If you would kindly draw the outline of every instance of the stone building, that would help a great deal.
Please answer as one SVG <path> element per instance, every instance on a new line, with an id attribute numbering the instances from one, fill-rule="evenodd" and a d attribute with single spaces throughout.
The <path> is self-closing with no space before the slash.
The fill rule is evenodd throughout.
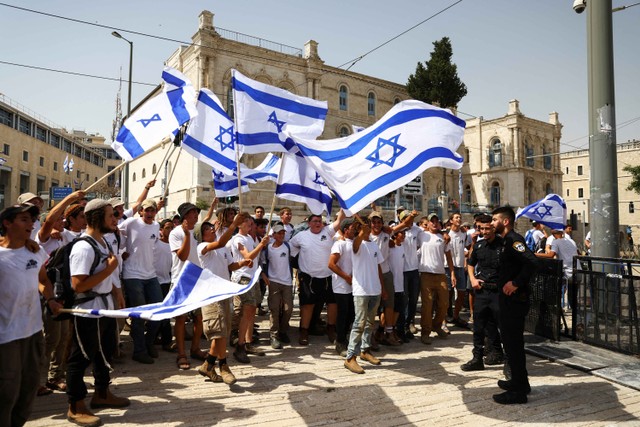
<path id="1" fill-rule="evenodd" d="M 105 138 L 99 135 L 74 130 L 70 132 L 50 122 L 5 96 L 0 94 L 0 157 L 5 161 L 0 164 L 0 209 L 15 204 L 19 195 L 26 192 L 31 192 L 39 195 L 45 200 L 49 200 L 50 187 L 86 187 L 106 174 L 109 169 L 122 162 L 109 145 L 104 144 Z M 74 169 L 69 173 L 64 173 L 63 164 L 67 156 L 74 161 Z M 111 181 L 111 188 L 116 183 Z"/>

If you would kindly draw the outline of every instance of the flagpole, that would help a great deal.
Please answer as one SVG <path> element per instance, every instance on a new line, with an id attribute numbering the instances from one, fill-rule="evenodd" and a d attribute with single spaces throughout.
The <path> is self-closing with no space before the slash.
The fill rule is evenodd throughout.
<path id="1" fill-rule="evenodd" d="M 168 193 L 170 183 L 177 167 L 178 161 L 180 157 L 182 150 L 182 146 L 180 146 L 180 149 L 176 158 L 174 167 L 172 171 L 168 181 L 165 185 L 165 188 L 164 193 L 161 198 L 161 199 L 165 199 Z"/>
<path id="2" fill-rule="evenodd" d="M 266 235 L 269 235 L 269 233 L 271 229 L 271 225 L 277 197 L 276 190 L 274 190 L 274 193 L 270 210 L 269 221 L 267 226 Z M 278 178 L 276 182 L 276 188 L 277 190 L 277 186 L 280 182 L 280 180 L 282 176 L 282 172 L 284 167 L 284 161 L 282 153 L 280 156 L 281 164 L 280 169 L 278 173 Z"/>
<path id="3" fill-rule="evenodd" d="M 163 165 L 167 159 L 168 156 L 171 156 L 177 147 L 174 145 L 171 150 L 167 150 L 163 159 L 160 163 L 160 165 Z M 154 181 L 158 179 L 157 178 L 162 168 L 160 167 L 159 167 L 154 177 Z"/>
<path id="4" fill-rule="evenodd" d="M 234 70 L 232 70 L 232 92 L 234 115 L 234 131 L 236 135 L 235 152 L 236 150 L 236 167 L 237 171 L 238 191 L 238 211 L 242 213 L 242 186 L 241 179 L 240 156 L 238 142 L 237 124 L 235 123 L 235 119 L 237 116 L 237 112 L 236 108 L 237 104 L 236 99 L 236 92 L 233 88 Z"/>

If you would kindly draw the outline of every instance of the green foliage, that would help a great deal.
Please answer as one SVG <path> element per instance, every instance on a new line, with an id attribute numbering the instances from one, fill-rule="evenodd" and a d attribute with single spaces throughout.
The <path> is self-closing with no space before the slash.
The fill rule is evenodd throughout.
<path id="1" fill-rule="evenodd" d="M 211 203 L 204 200 L 200 198 L 198 198 L 195 203 L 196 207 L 202 211 L 204 211 L 206 212 L 209 208 L 211 204 Z"/>
<path id="2" fill-rule="evenodd" d="M 630 183 L 627 188 L 627 190 L 631 190 L 639 194 L 640 194 L 640 166 L 632 166 L 628 165 L 623 168 L 624 172 L 628 172 L 632 175 L 632 179 Z"/>
<path id="3" fill-rule="evenodd" d="M 460 101 L 467 93 L 466 85 L 461 81 L 457 74 L 457 66 L 451 61 L 453 53 L 451 43 L 449 37 L 444 37 L 439 41 L 433 42 L 434 49 L 429 60 L 423 64 L 419 62 L 416 69 L 415 73 L 410 76 L 406 85 L 407 91 L 412 98 L 431 104 L 437 104 L 443 108 L 447 108 L 456 107 Z"/>

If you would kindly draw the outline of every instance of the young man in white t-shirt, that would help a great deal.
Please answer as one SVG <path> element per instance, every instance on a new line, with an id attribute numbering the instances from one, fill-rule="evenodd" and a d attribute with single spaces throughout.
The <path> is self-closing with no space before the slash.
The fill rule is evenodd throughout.
<path id="1" fill-rule="evenodd" d="M 393 324 L 395 325 L 392 333 L 398 342 L 403 343 L 409 342 L 409 338 L 407 338 L 405 334 L 399 333 L 398 328 L 404 332 L 404 323 L 399 324 L 398 320 L 406 307 L 406 297 L 404 291 L 404 273 L 405 257 L 404 242 L 406 234 L 405 230 L 395 231 L 391 237 L 393 244 L 389 252 L 389 263 L 391 272 L 393 277 L 394 291 Z"/>
<path id="2" fill-rule="evenodd" d="M 370 241 L 370 226 L 367 221 L 362 225 L 359 233 L 353 243 L 353 270 L 352 281 L 355 317 L 350 335 L 346 358 L 344 362 L 345 367 L 354 373 L 363 374 L 365 370 L 356 362 L 356 357 L 359 353 L 361 359 L 378 366 L 381 362 L 371 354 L 371 341 L 375 317 L 381 298 L 385 300 L 387 296 L 383 285 L 382 270 L 380 266 L 383 260 L 377 245 Z"/>
<path id="3" fill-rule="evenodd" d="M 67 367 L 67 393 L 69 404 L 67 419 L 79 425 L 100 425 L 100 418 L 91 413 L 84 403 L 88 391 L 83 378 L 86 370 L 91 364 L 95 383 L 95 392 L 91 401 L 91 408 L 121 408 L 130 405 L 129 399 L 114 396 L 109 390 L 110 378 L 110 367 L 108 363 L 116 349 L 116 319 L 104 317 L 98 318 L 88 314 L 74 316 L 74 334 Z M 90 243 L 83 241 L 75 243 L 70 254 L 69 264 L 72 286 L 78 299 L 73 308 L 92 309 L 116 309 L 124 307 L 124 299 L 120 290 L 114 286 L 112 273 L 118 268 L 118 261 L 110 246 L 104 239 L 104 234 L 115 230 L 115 220 L 112 207 L 105 200 L 95 199 L 86 204 L 84 212 L 87 222 L 87 228 L 84 235 L 93 241 L 99 250 L 100 261 L 91 275 L 91 270 L 96 254 Z"/>
<path id="4" fill-rule="evenodd" d="M 199 373 L 214 382 L 223 382 L 229 385 L 235 384 L 236 380 L 227 363 L 227 340 L 231 331 L 232 297 L 202 307 L 203 323 L 203 330 L 206 336 L 211 342 L 210 348 L 205 361 L 198 369 Z M 210 222 L 204 222 L 201 227 L 203 242 L 199 244 L 197 248 L 199 260 L 203 269 L 207 269 L 219 277 L 229 281 L 229 271 L 252 265 L 252 261 L 247 259 L 239 262 L 234 262 L 231 254 L 226 245 L 231 237 L 234 230 L 245 220 L 241 214 L 237 216 L 218 241 L 215 228 Z M 220 376 L 215 369 L 216 360 L 219 364 Z"/>
<path id="5" fill-rule="evenodd" d="M 566 238 L 563 229 L 555 229 L 551 231 L 554 238 L 548 250 L 544 253 L 536 253 L 535 256 L 542 258 L 556 258 L 562 261 L 563 265 L 562 297 L 561 302 L 563 308 L 568 308 L 568 304 L 565 304 L 565 294 L 568 288 L 568 284 L 572 277 L 573 273 L 573 257 L 577 255 L 577 248 L 575 242 Z"/>
<path id="6" fill-rule="evenodd" d="M 2 237 L 0 244 L 0 376 L 2 383 L 0 390 L 0 426 L 24 425 L 29 417 L 38 386 L 43 353 L 42 316 L 39 289 L 44 297 L 48 308 L 55 313 L 62 307 L 54 299 L 51 284 L 47 278 L 44 264 L 48 255 L 40 246 L 35 253 L 26 248 L 26 244 L 30 237 L 35 219 L 39 211 L 37 207 L 29 204 L 21 204 L 6 208 L 0 212 L 0 233 Z"/>
<path id="7" fill-rule="evenodd" d="M 174 227 L 173 221 L 169 219 L 165 219 L 160 222 L 160 234 L 156 246 L 154 261 L 156 273 L 161 290 L 163 299 L 168 295 L 171 285 L 172 252 L 169 243 L 169 236 Z M 159 333 L 162 349 L 169 352 L 173 352 L 172 344 L 173 335 L 170 320 L 168 319 L 160 321 Z"/>
<path id="8" fill-rule="evenodd" d="M 459 318 L 460 312 L 467 294 L 466 292 L 467 284 L 466 271 L 465 273 L 467 252 L 471 247 L 471 240 L 467 233 L 461 229 L 462 218 L 459 212 L 455 212 L 449 216 L 451 227 L 449 232 L 450 240 L 449 245 L 454 267 L 452 272 L 448 267 L 445 269 L 448 280 L 449 294 L 449 311 L 453 317 L 452 322 L 457 326 L 464 328 L 468 328 L 468 323 Z M 450 279 L 452 274 L 455 275 L 457 285 L 453 287 Z"/>
<path id="9" fill-rule="evenodd" d="M 156 243 L 160 235 L 159 225 L 155 220 L 157 205 L 153 199 L 146 199 L 139 207 L 139 217 L 129 218 L 119 225 L 120 232 L 126 243 L 126 251 L 129 255 L 124 263 L 122 275 L 127 301 L 129 307 L 136 307 L 147 304 L 162 302 L 162 293 L 155 269 L 155 257 Z M 142 364 L 152 364 L 159 354 L 153 345 L 160 326 L 159 321 L 146 321 L 133 318 L 131 322 L 131 328 L 130 335 L 133 341 L 133 352 L 132 359 Z"/>

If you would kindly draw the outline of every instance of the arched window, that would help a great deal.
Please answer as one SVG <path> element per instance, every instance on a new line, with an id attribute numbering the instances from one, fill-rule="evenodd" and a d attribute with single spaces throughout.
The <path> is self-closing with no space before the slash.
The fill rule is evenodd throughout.
<path id="1" fill-rule="evenodd" d="M 553 191 L 550 183 L 547 183 L 545 187 L 545 195 L 547 195 L 553 193 Z"/>
<path id="2" fill-rule="evenodd" d="M 341 85 L 339 89 L 339 106 L 340 110 L 346 111 L 348 106 L 348 93 L 347 88 L 345 85 Z"/>
<path id="3" fill-rule="evenodd" d="M 471 187 L 470 185 L 466 185 L 464 191 L 464 199 L 466 203 L 471 204 L 472 202 L 472 198 Z"/>
<path id="4" fill-rule="evenodd" d="M 528 167 L 534 167 L 534 150 L 532 146 L 531 146 L 529 142 L 527 142 L 525 146 L 525 165 Z"/>
<path id="5" fill-rule="evenodd" d="M 490 190 L 490 204 L 494 206 L 500 206 L 501 204 L 501 192 L 500 185 L 498 182 L 494 182 L 491 187 Z"/>
<path id="6" fill-rule="evenodd" d="M 501 141 L 497 139 L 492 142 L 489 153 L 489 166 L 492 167 L 502 166 L 502 146 Z"/>
<path id="7" fill-rule="evenodd" d="M 369 92 L 368 97 L 368 115 L 371 116 L 375 116 L 376 102 L 375 94 L 373 92 Z"/>
<path id="8" fill-rule="evenodd" d="M 534 182 L 530 181 L 527 186 L 527 204 L 530 204 L 534 202 L 535 201 L 534 188 L 533 183 Z"/>
<path id="9" fill-rule="evenodd" d="M 136 180 L 136 173 L 134 172 L 132 176 L 132 182 L 135 182 Z"/>
<path id="10" fill-rule="evenodd" d="M 400 98 L 396 97 L 394 100 L 393 104 L 394 102 L 394 106 L 395 105 L 401 102 Z"/>
<path id="11" fill-rule="evenodd" d="M 339 137 L 344 137 L 349 135 L 349 130 L 347 126 L 341 126 L 339 132 Z"/>
<path id="12" fill-rule="evenodd" d="M 552 168 L 552 160 L 551 155 L 545 146 L 543 149 L 543 153 L 544 169 L 547 170 L 551 170 Z"/>
<path id="13" fill-rule="evenodd" d="M 155 162 L 152 167 L 152 174 L 154 174 L 154 176 L 157 172 L 157 168 Z"/>
<path id="14" fill-rule="evenodd" d="M 232 119 L 234 118 L 234 114 L 233 95 L 233 90 L 231 84 L 229 85 L 227 92 L 227 96 L 226 111 L 229 117 Z"/>
<path id="15" fill-rule="evenodd" d="M 143 168 L 141 176 L 142 179 L 146 178 L 146 170 L 147 169 Z"/>

